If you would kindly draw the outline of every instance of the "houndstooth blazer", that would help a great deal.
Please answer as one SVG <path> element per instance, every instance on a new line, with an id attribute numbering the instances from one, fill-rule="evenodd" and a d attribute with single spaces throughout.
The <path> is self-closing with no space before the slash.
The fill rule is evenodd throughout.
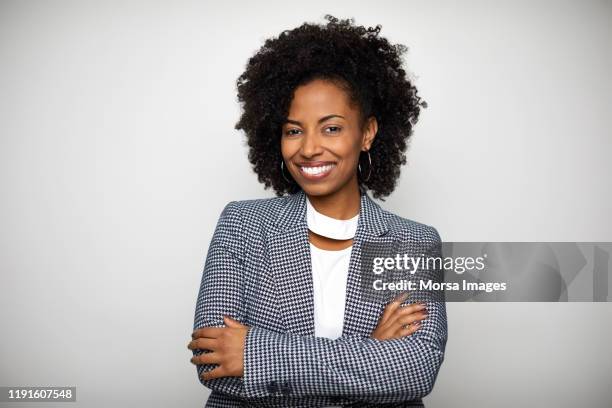
<path id="1" fill-rule="evenodd" d="M 243 377 L 225 377 L 208 380 L 201 379 L 199 375 L 217 366 L 212 364 L 197 365 L 198 380 L 212 391 L 205 406 L 210 408 L 221 407 L 321 407 L 330 405 L 348 407 L 423 407 L 422 398 L 431 391 L 443 360 L 447 336 L 445 302 L 427 302 L 428 317 L 417 332 L 407 337 L 382 341 L 369 337 L 377 325 L 385 306 L 385 302 L 373 303 L 364 301 L 360 295 L 360 255 L 363 242 L 385 239 L 439 243 L 440 238 L 435 228 L 400 217 L 383 209 L 362 190 L 358 223 L 349 265 L 344 322 L 342 337 L 333 340 L 314 336 L 314 315 L 312 274 L 306 215 L 306 194 L 302 191 L 281 197 L 229 202 L 221 213 L 207 254 L 195 310 L 194 330 L 206 326 L 224 327 L 223 315 L 228 315 L 250 327 L 246 336 Z M 193 350 L 194 356 L 209 351 Z"/>

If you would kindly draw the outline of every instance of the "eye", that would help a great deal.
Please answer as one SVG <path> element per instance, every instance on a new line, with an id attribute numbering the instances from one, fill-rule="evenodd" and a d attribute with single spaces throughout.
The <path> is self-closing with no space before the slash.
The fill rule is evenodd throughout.
<path id="1" fill-rule="evenodd" d="M 328 133 L 337 133 L 342 129 L 338 126 L 330 126 L 325 129 L 331 131 Z"/>
<path id="2" fill-rule="evenodd" d="M 298 129 L 288 129 L 285 133 L 286 135 L 291 136 L 298 134 L 293 132 L 300 132 L 300 130 Z"/>

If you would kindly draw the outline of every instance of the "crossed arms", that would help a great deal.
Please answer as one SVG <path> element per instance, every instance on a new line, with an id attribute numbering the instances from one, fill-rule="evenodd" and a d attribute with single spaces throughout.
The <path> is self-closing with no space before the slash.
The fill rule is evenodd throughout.
<path id="1" fill-rule="evenodd" d="M 210 389 L 245 399 L 282 396 L 301 397 L 321 396 L 340 397 L 376 403 L 402 402 L 423 397 L 431 391 L 443 360 L 447 334 L 445 302 L 433 301 L 427 303 L 428 317 L 419 330 L 407 337 L 380 341 L 371 337 L 345 336 L 335 339 L 302 336 L 291 333 L 280 333 L 256 326 L 249 328 L 245 340 L 243 377 L 226 377 L 204 380 L 199 375 L 214 368 L 214 364 L 197 365 L 197 371 L 201 383 Z M 243 322 L 243 262 L 239 255 L 244 242 L 240 210 L 237 202 L 230 202 L 224 209 L 217 224 L 207 255 L 195 312 L 194 329 L 211 326 L 223 327 L 223 314 Z M 269 386 L 273 382 L 286 384 L 290 390 L 287 395 Z M 194 350 L 194 355 L 202 354 L 203 350 Z"/>

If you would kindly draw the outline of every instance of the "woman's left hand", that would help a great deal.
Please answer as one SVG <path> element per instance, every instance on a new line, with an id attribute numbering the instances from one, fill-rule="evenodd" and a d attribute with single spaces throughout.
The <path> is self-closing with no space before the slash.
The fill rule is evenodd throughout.
<path id="1" fill-rule="evenodd" d="M 198 356 L 194 356 L 191 360 L 192 363 L 197 365 L 206 364 L 218 364 L 219 366 L 210 371 L 203 373 L 201 377 L 205 380 L 222 377 L 241 377 L 244 373 L 244 363 L 243 359 L 246 336 L 249 327 L 227 316 L 223 316 L 226 327 L 206 327 L 195 330 L 192 334 L 192 340 L 187 347 L 192 350 L 197 349 L 211 350 L 211 353 L 203 353 Z"/>

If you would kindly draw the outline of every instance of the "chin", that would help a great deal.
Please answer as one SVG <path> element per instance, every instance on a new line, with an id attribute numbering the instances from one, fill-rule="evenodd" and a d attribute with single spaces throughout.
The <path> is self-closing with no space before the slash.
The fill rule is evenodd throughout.
<path id="1" fill-rule="evenodd" d="M 314 184 L 301 185 L 302 190 L 310 196 L 322 196 L 330 194 L 336 191 L 336 189 L 326 183 L 322 184 L 318 184 L 312 183 Z"/>

